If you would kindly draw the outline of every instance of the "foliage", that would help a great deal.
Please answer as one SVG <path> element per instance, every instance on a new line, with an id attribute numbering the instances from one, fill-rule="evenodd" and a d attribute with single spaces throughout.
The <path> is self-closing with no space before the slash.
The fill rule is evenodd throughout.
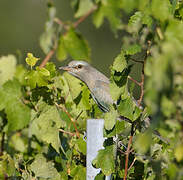
<path id="1" fill-rule="evenodd" d="M 0 179 L 14 178 L 33 179 L 85 179 L 86 169 L 86 143 L 83 139 L 87 118 L 105 118 L 105 127 L 104 134 L 107 138 L 104 144 L 104 149 L 100 150 L 92 164 L 97 168 L 101 168 L 101 172 L 97 175 L 96 179 L 103 179 L 105 175 L 112 175 L 114 179 L 121 179 L 125 176 L 129 179 L 182 179 L 183 169 L 183 132 L 182 128 L 183 118 L 183 74 L 182 70 L 183 64 L 183 22 L 183 2 L 176 0 L 118 0 L 85 0 L 72 0 L 71 5 L 75 11 L 74 18 L 80 18 L 73 23 L 63 22 L 56 17 L 56 7 L 48 1 L 48 18 L 45 24 L 45 30 L 40 38 L 40 45 L 46 56 L 44 60 L 34 57 L 33 53 L 28 53 L 25 61 L 30 68 L 26 68 L 18 64 L 15 55 L 1 56 L 0 61 L 0 124 L 1 134 L 0 139 L 1 143 L 0 152 Z M 92 13 L 92 23 L 99 29 L 104 22 L 104 18 L 108 21 L 115 36 L 121 36 L 120 32 L 124 32 L 126 36 L 122 36 L 122 49 L 115 59 L 111 67 L 110 92 L 113 100 L 119 102 L 110 108 L 110 112 L 103 115 L 93 100 L 86 85 L 79 80 L 66 73 L 60 74 L 53 63 L 48 62 L 50 56 L 55 53 L 58 60 L 63 62 L 68 56 L 72 58 L 90 60 L 90 49 L 89 44 L 77 28 L 80 23 Z M 137 81 L 129 75 L 135 64 L 140 64 L 139 69 L 141 73 L 141 82 Z M 141 91 L 138 101 L 134 100 L 133 92 L 138 86 Z M 122 145 L 117 148 L 112 138 L 118 134 L 118 140 Z M 120 115 L 132 123 L 115 120 Z M 42 62 L 40 66 L 35 66 L 38 60 Z M 151 117 L 151 124 L 147 128 L 149 117 Z M 163 137 L 157 136 L 157 129 Z"/>

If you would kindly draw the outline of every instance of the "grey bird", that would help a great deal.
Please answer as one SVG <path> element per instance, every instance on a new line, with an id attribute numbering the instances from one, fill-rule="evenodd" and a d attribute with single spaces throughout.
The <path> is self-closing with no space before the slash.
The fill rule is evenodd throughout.
<path id="1" fill-rule="evenodd" d="M 100 109 L 104 112 L 110 111 L 109 110 L 109 105 L 114 103 L 109 91 L 109 79 L 103 74 L 86 62 L 84 61 L 71 61 L 68 65 L 64 67 L 62 67 L 58 68 L 66 71 L 77 78 L 84 82 L 88 87 L 94 100 L 97 104 Z"/>
<path id="2" fill-rule="evenodd" d="M 84 82 L 88 87 L 91 93 L 92 97 L 97 104 L 100 109 L 104 112 L 108 112 L 109 110 L 110 104 L 116 104 L 118 103 L 114 102 L 110 94 L 109 85 L 109 79 L 103 74 L 86 62 L 84 61 L 79 61 L 73 60 L 66 66 L 60 67 L 59 69 L 67 71 L 67 72 Z M 153 129 L 153 133 L 159 138 L 163 141 L 168 144 L 168 141 L 162 137 L 161 136 L 158 131 L 154 130 Z M 144 121 L 144 125 L 145 129 L 149 127 L 150 125 L 150 119 L 148 116 Z M 133 122 L 127 118 L 123 117 L 124 116 L 119 116 L 118 120 L 124 120 L 131 123 Z M 137 104 L 136 100 L 132 97 L 135 103 Z"/>

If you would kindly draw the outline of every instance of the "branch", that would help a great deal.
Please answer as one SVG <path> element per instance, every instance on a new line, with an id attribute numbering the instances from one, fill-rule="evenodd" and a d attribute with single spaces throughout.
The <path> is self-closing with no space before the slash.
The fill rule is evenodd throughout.
<path id="1" fill-rule="evenodd" d="M 141 86 L 141 83 L 134 79 L 130 76 L 128 76 L 128 80 L 129 79 L 139 86 Z"/>
<path id="2" fill-rule="evenodd" d="M 62 129 L 59 129 L 59 131 L 70 135 L 71 136 L 75 136 L 76 134 L 66 131 Z"/>
<path id="3" fill-rule="evenodd" d="M 136 156 L 128 169 L 128 171 L 132 168 L 136 160 Z"/>
<path id="4" fill-rule="evenodd" d="M 151 41 L 148 41 L 148 45 L 144 59 L 142 67 L 141 80 L 140 86 L 141 88 L 141 93 L 140 97 L 138 101 L 138 105 L 140 106 L 143 99 L 144 93 L 144 84 L 145 76 L 144 69 L 147 58 L 149 56 L 150 52 L 149 47 L 150 49 Z"/>
<path id="5" fill-rule="evenodd" d="M 74 29 L 75 28 L 81 23 L 93 12 L 97 9 L 97 8 L 96 4 L 93 8 L 90 9 L 92 10 L 90 10 L 84 15 L 76 21 L 73 25 Z"/>
<path id="6" fill-rule="evenodd" d="M 131 135 L 128 142 L 128 145 L 126 153 L 125 167 L 125 174 L 123 180 L 126 180 L 127 179 L 128 167 L 129 156 L 130 152 L 130 148 L 132 141 L 133 135 Z"/>
<path id="7" fill-rule="evenodd" d="M 66 113 L 70 119 L 74 126 L 76 133 L 76 135 L 79 139 L 80 135 L 78 130 L 77 129 L 77 125 L 76 127 L 75 121 L 70 114 L 66 109 L 66 108 L 62 106 L 57 104 L 56 102 L 55 105 Z"/>
<path id="8" fill-rule="evenodd" d="M 140 61 L 132 58 L 130 56 L 129 60 L 131 60 L 135 62 L 142 63 L 143 65 L 144 61 Z"/>
<path id="9" fill-rule="evenodd" d="M 41 67 L 41 68 L 45 66 L 46 64 L 54 54 L 57 47 L 56 41 L 52 50 L 50 50 L 50 51 L 46 56 L 42 62 L 39 67 Z"/>
<path id="10" fill-rule="evenodd" d="M 63 21 L 58 18 L 54 18 L 54 22 L 61 26 L 66 30 L 70 29 L 68 28 L 70 27 L 63 22 Z"/>

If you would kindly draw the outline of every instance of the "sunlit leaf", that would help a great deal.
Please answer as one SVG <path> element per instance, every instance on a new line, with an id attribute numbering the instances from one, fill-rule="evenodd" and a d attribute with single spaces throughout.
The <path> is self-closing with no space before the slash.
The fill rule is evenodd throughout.
<path id="1" fill-rule="evenodd" d="M 70 55 L 73 59 L 89 60 L 90 58 L 90 50 L 88 44 L 84 38 L 73 30 L 74 29 L 70 29 L 67 33 L 63 35 L 63 40 L 64 46 L 66 50 Z"/>
<path id="2" fill-rule="evenodd" d="M 35 156 L 35 160 L 33 162 L 30 167 L 31 169 L 34 173 L 37 178 L 53 179 L 58 180 L 60 179 L 60 175 L 59 174 L 54 166 L 54 164 L 50 161 L 51 162 L 47 162 L 47 159 L 41 154 L 39 154 Z"/>
<path id="3" fill-rule="evenodd" d="M 7 81 L 8 80 L 12 79 L 15 73 L 16 69 L 16 60 L 15 56 L 11 55 L 7 55 L 9 56 L 2 56 L 0 59 L 0 84 L 1 85 Z"/>
<path id="4" fill-rule="evenodd" d="M 75 14 L 76 19 L 77 18 L 82 16 L 86 14 L 89 10 L 91 10 L 94 6 L 93 2 L 90 0 L 80 0 L 79 3 L 79 7 L 76 13 Z"/>
<path id="5" fill-rule="evenodd" d="M 32 53 L 27 53 L 26 62 L 30 67 L 31 65 L 31 68 L 36 65 L 36 64 L 39 59 L 39 58 L 34 57 Z"/>

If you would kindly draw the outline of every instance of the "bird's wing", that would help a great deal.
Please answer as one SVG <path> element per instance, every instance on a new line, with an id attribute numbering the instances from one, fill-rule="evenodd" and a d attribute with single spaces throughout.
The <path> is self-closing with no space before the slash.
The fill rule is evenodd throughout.
<path id="1" fill-rule="evenodd" d="M 91 91 L 93 97 L 96 102 L 102 111 L 106 112 L 109 111 L 109 104 L 112 104 L 113 102 L 112 98 L 111 97 L 109 90 L 109 82 L 105 82 L 101 80 L 96 80 L 94 86 L 94 87 Z"/>

